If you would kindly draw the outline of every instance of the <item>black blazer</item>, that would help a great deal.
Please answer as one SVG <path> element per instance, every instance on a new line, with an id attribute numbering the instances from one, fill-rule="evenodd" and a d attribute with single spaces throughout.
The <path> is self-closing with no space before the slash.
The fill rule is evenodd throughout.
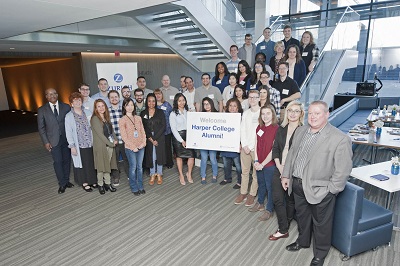
<path id="1" fill-rule="evenodd" d="M 68 112 L 71 111 L 71 107 L 69 105 L 62 102 L 58 101 L 59 108 L 58 112 L 59 114 L 57 118 L 55 116 L 48 102 L 39 108 L 37 117 L 38 127 L 39 134 L 42 140 L 43 144 L 50 143 L 53 147 L 57 146 L 60 140 L 60 136 L 66 139 L 65 126 L 65 117 Z"/>
<path id="2" fill-rule="evenodd" d="M 279 127 L 275 137 L 275 139 L 272 150 L 272 159 L 279 158 L 280 162 L 282 162 L 282 153 L 284 149 L 286 142 L 287 135 L 288 129 L 288 125 L 284 126 L 286 127 Z M 294 133 L 297 129 L 296 127 L 296 129 L 293 133 L 289 141 L 289 150 L 291 146 L 294 134 Z"/>

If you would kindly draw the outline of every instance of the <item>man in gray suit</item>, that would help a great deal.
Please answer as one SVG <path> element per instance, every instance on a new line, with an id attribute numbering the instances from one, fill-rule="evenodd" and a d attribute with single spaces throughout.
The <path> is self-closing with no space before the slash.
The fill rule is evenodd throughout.
<path id="1" fill-rule="evenodd" d="M 285 248 L 290 251 L 296 251 L 310 246 L 312 232 L 314 234 L 313 249 L 314 257 L 309 265 L 323 265 L 324 260 L 328 253 L 331 245 L 332 226 L 336 195 L 343 190 L 352 168 L 352 152 L 351 139 L 335 127 L 328 123 L 329 114 L 328 105 L 322 101 L 315 101 L 310 104 L 308 114 L 308 125 L 298 128 L 294 135 L 292 145 L 287 156 L 281 180 L 284 189 L 294 193 L 299 235 L 296 241 Z"/>
<path id="2" fill-rule="evenodd" d="M 65 192 L 66 187 L 72 188 L 74 185 L 69 182 L 70 171 L 71 155 L 66 138 L 65 127 L 65 116 L 72 108 L 68 105 L 59 101 L 58 100 L 58 95 L 55 89 L 50 88 L 45 91 L 45 95 L 48 102 L 39 108 L 37 117 L 39 134 L 46 149 L 51 153 L 53 160 L 53 164 L 57 179 L 58 179 L 59 187 L 58 193 L 60 194 Z"/>

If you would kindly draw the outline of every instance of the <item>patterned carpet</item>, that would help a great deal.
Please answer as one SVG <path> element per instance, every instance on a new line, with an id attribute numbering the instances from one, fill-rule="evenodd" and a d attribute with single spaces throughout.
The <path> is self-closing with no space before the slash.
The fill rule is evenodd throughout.
<path id="1" fill-rule="evenodd" d="M 164 184 L 150 187 L 145 179 L 146 194 L 138 197 L 131 194 L 125 173 L 117 192 L 101 195 L 96 191 L 89 193 L 78 187 L 71 188 L 61 195 L 57 194 L 57 186 L 50 156 L 43 148 L 37 133 L 0 139 L 0 166 L 2 173 L 0 180 L 0 265 L 86 265 L 267 265 L 308 265 L 313 256 L 311 248 L 292 253 L 285 250 L 285 246 L 293 242 L 297 236 L 297 227 L 295 222 L 291 225 L 289 238 L 272 242 L 266 238 L 277 229 L 276 216 L 266 222 L 256 221 L 260 213 L 249 213 L 244 205 L 236 206 L 233 201 L 238 192 L 231 185 L 223 186 L 216 184 L 201 185 L 198 166 L 194 169 L 195 184 L 179 185 L 176 167 L 166 170 Z M 353 257 L 350 261 L 342 262 L 336 249 L 332 247 L 324 265 L 400 265 L 399 232 L 393 231 L 391 246 L 380 247 L 377 251 L 369 251 Z M 376 189 L 361 184 L 366 190 L 366 197 L 383 205 L 385 195 Z M 355 163 L 361 164 L 360 158 L 368 156 L 366 147 L 359 146 L 355 151 Z M 394 219 L 398 227 L 399 203 L 399 196 L 396 194 L 392 208 L 396 209 Z M 388 153 L 379 151 L 378 159 L 385 159 Z M 219 170 L 219 180 L 222 180 L 222 169 Z M 208 177 L 211 177 L 211 167 L 208 167 Z"/>

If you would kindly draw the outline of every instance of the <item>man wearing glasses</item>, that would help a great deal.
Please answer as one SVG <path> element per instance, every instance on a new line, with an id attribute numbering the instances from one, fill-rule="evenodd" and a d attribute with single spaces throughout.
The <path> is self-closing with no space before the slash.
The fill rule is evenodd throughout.
<path id="1" fill-rule="evenodd" d="M 93 113 L 94 106 L 94 102 L 95 100 L 90 97 L 90 90 L 89 85 L 85 83 L 81 83 L 79 86 L 78 90 L 81 94 L 83 97 L 83 107 L 91 113 Z"/>
<path id="2" fill-rule="evenodd" d="M 273 87 L 279 91 L 280 92 L 281 102 L 281 109 L 285 109 L 288 104 L 288 103 L 301 97 L 301 93 L 300 92 L 299 87 L 296 82 L 287 75 L 289 66 L 287 62 L 280 62 L 278 67 L 279 77 L 273 84 Z"/>
<path id="3" fill-rule="evenodd" d="M 245 204 L 246 208 L 252 206 L 258 189 L 258 185 L 255 167 L 253 165 L 255 159 L 255 149 L 256 129 L 259 124 L 258 120 L 260 111 L 259 100 L 260 102 L 259 91 L 255 90 L 250 90 L 248 95 L 248 99 L 250 108 L 243 113 L 241 124 L 241 130 L 240 135 L 242 148 L 240 152 L 240 158 L 242 170 L 242 179 L 241 183 L 240 194 L 236 198 L 234 202 L 235 205 L 240 205 L 246 200 Z M 253 166 L 252 182 L 248 196 L 249 176 L 250 171 L 252 164 Z"/>
<path id="4" fill-rule="evenodd" d="M 250 34 L 246 34 L 245 37 L 245 42 L 243 46 L 239 49 L 238 57 L 242 59 L 242 60 L 246 60 L 246 61 L 251 67 L 254 63 L 254 61 L 256 53 L 256 47 L 254 43 L 252 43 L 252 35 Z"/>

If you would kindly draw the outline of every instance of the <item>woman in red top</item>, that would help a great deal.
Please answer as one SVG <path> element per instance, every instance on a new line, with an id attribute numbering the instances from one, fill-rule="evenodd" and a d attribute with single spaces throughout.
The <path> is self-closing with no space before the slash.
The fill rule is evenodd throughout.
<path id="1" fill-rule="evenodd" d="M 258 191 L 258 201 L 248 211 L 264 211 L 264 202 L 267 195 L 267 203 L 264 214 L 257 219 L 260 221 L 264 221 L 269 219 L 273 215 L 272 183 L 273 175 L 275 168 L 275 163 L 272 159 L 272 148 L 276 133 L 279 127 L 275 109 L 272 105 L 261 106 L 259 120 L 259 125 L 256 129 L 256 138 L 255 145 L 256 149 L 254 166 L 257 171 Z"/>

